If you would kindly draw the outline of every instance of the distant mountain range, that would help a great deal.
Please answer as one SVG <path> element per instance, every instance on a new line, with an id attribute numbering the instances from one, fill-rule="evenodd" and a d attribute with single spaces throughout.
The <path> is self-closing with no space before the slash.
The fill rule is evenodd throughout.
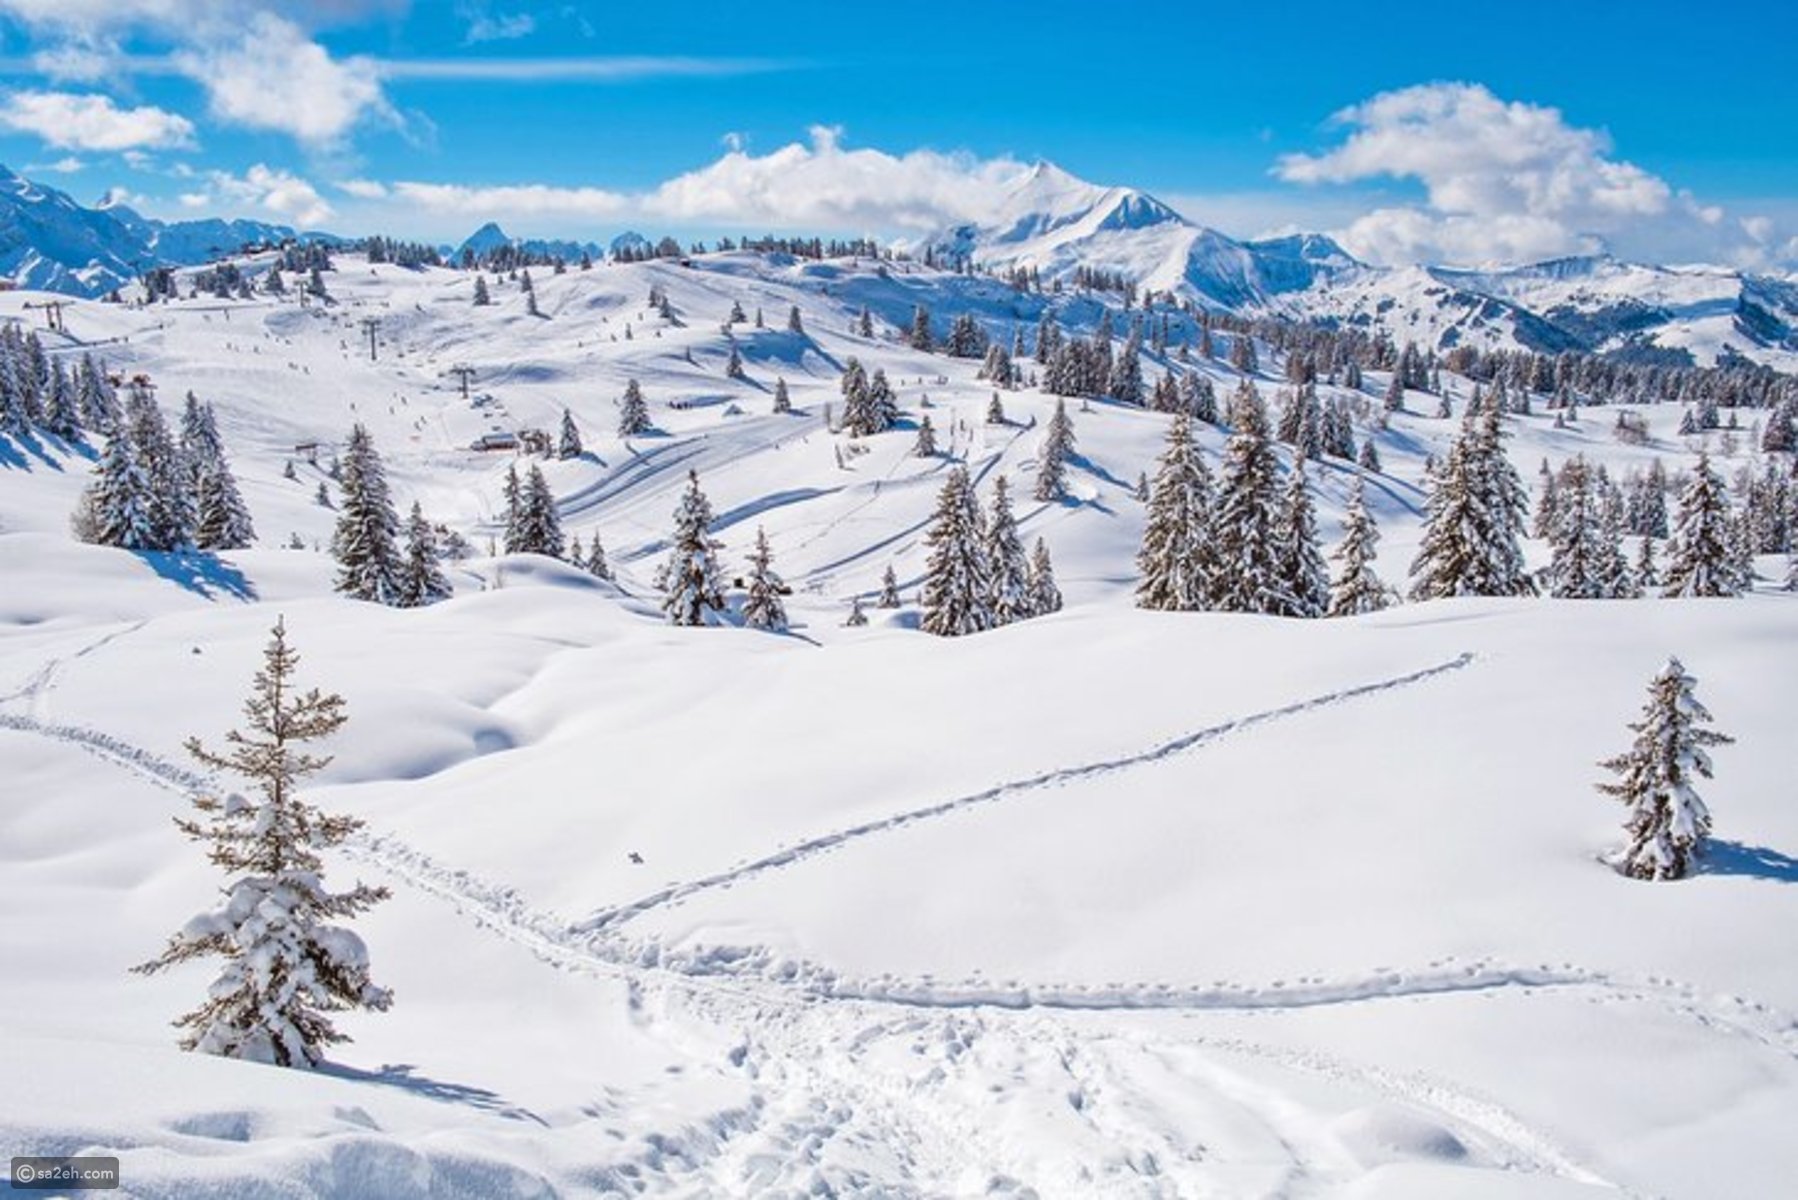
<path id="1" fill-rule="evenodd" d="M 1798 279 L 1709 267 L 1668 268 L 1589 255 L 1491 271 L 1429 266 L 1383 268 L 1361 263 L 1322 233 L 1243 242 L 1194 222 L 1145 192 L 1090 183 L 1042 162 L 1017 183 L 991 219 L 948 227 L 924 242 L 936 251 L 997 270 L 1033 268 L 1044 281 L 1067 280 L 1083 267 L 1124 278 L 1215 312 L 1274 314 L 1356 327 L 1427 346 L 1515 347 L 1548 353 L 1576 350 L 1654 361 L 1709 364 L 1733 354 L 1798 370 Z M 158 221 L 117 203 L 84 207 L 62 192 L 0 168 L 0 275 L 27 287 L 94 297 L 130 281 L 152 266 L 194 266 L 247 245 L 298 237 L 344 239 L 248 220 Z M 609 243 L 513 238 L 489 222 L 448 254 L 514 245 L 531 253 L 577 260 L 585 253 L 596 259 L 650 244 L 639 233 L 623 233 Z"/>
<path id="2" fill-rule="evenodd" d="M 171 223 L 144 217 L 122 204 L 104 202 L 94 207 L 84 207 L 62 191 L 27 180 L 0 165 L 0 276 L 12 279 L 18 286 L 85 296 L 99 296 L 155 267 L 197 265 L 251 243 L 277 242 L 298 236 L 331 237 L 323 234 L 299 235 L 290 227 L 253 221 L 210 219 Z"/>

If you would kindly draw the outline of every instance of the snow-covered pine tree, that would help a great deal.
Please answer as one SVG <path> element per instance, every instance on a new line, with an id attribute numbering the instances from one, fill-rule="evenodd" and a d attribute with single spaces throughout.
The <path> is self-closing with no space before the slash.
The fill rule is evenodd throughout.
<path id="1" fill-rule="evenodd" d="M 1723 481 L 1711 467 L 1708 455 L 1702 452 L 1691 478 L 1680 494 L 1677 513 L 1668 544 L 1663 597 L 1725 597 L 1738 595 L 1737 581 L 1729 556 L 1729 507 Z"/>
<path id="2" fill-rule="evenodd" d="M 777 377 L 773 394 L 772 405 L 772 412 L 777 415 L 791 413 L 791 403 L 787 384 L 783 377 Z"/>
<path id="3" fill-rule="evenodd" d="M 1060 591 L 1056 583 L 1050 553 L 1045 541 L 1039 537 L 1034 545 L 1030 560 L 1027 590 L 1032 616 L 1038 616 L 1060 611 L 1063 603 Z"/>
<path id="4" fill-rule="evenodd" d="M 897 397 L 883 369 L 876 368 L 868 384 L 865 407 L 866 425 L 865 432 L 871 434 L 884 432 L 894 427 L 898 419 Z"/>
<path id="5" fill-rule="evenodd" d="M 611 581 L 613 577 L 599 533 L 595 531 L 584 562 L 587 571 L 596 578 Z"/>
<path id="6" fill-rule="evenodd" d="M 381 462 L 367 429 L 359 423 L 352 427 L 342 458 L 341 506 L 332 541 L 332 552 L 340 567 L 335 584 L 336 590 L 353 598 L 391 605 L 398 602 L 400 563 L 397 545 L 398 523 Z"/>
<path id="7" fill-rule="evenodd" d="M 1548 568 L 1549 592 L 1553 597 L 1580 599 L 1600 597 L 1601 535 L 1599 504 L 1588 467 L 1583 457 L 1575 457 L 1567 462 L 1557 476 L 1553 492 L 1554 499 L 1547 525 L 1552 557 Z"/>
<path id="8" fill-rule="evenodd" d="M 712 509 L 700 486 L 696 472 L 689 472 L 689 486 L 676 510 L 669 557 L 657 572 L 656 583 L 665 593 L 662 608 L 669 622 L 674 625 L 693 626 L 712 624 L 725 607 L 720 573 L 715 554 L 719 544 L 711 538 L 709 529 L 713 516 Z"/>
<path id="9" fill-rule="evenodd" d="M 1637 553 L 1631 568 L 1631 578 L 1637 595 L 1644 595 L 1662 586 L 1662 579 L 1656 564 L 1654 538 L 1645 536 L 1638 538 Z"/>
<path id="10" fill-rule="evenodd" d="M 141 461 L 127 427 L 120 425 L 111 433 L 95 466 L 95 478 L 84 496 L 78 515 L 78 535 L 99 544 L 134 550 L 160 549 L 154 519 L 154 499 L 151 480 Z"/>
<path id="11" fill-rule="evenodd" d="M 1218 563 L 1211 577 L 1209 607 L 1227 611 L 1271 614 L 1284 611 L 1287 603 L 1278 531 L 1280 509 L 1278 464 L 1269 433 L 1265 406 L 1253 384 L 1246 380 L 1232 404 L 1231 421 L 1234 430 L 1227 443 L 1210 527 Z"/>
<path id="12" fill-rule="evenodd" d="M 902 601 L 894 567 L 889 563 L 883 572 L 881 593 L 877 602 L 878 606 L 885 609 L 895 609 L 901 607 Z"/>
<path id="13" fill-rule="evenodd" d="M 935 457 L 938 452 L 935 439 L 935 431 L 929 415 L 925 414 L 920 420 L 917 431 L 917 436 L 913 451 L 915 456 L 923 458 Z"/>
<path id="14" fill-rule="evenodd" d="M 147 478 L 151 489 L 150 510 L 154 544 L 149 548 L 163 550 L 178 549 L 192 544 L 196 515 L 193 480 L 187 469 L 185 459 L 171 435 L 160 408 L 147 388 L 132 387 L 125 403 L 125 423 L 139 463 Z"/>
<path id="15" fill-rule="evenodd" d="M 490 306 L 491 300 L 488 285 L 484 275 L 477 275 L 473 291 L 473 306 Z"/>
<path id="16" fill-rule="evenodd" d="M 1038 454 L 1038 471 L 1033 493 L 1036 500 L 1047 503 L 1065 499 L 1067 495 L 1066 484 L 1067 461 L 1072 456 L 1076 442 L 1072 421 L 1066 411 L 1065 400 L 1058 397 Z"/>
<path id="17" fill-rule="evenodd" d="M 618 437 L 638 436 L 651 431 L 649 412 L 639 383 L 634 377 L 627 381 L 620 403 Z"/>
<path id="18" fill-rule="evenodd" d="M 929 311 L 924 306 L 920 305 L 915 307 L 908 339 L 909 344 L 913 350 L 928 351 L 933 349 L 934 341 L 931 328 L 931 317 Z"/>
<path id="19" fill-rule="evenodd" d="M 341 695 L 297 691 L 293 677 L 299 659 L 286 643 L 284 623 L 277 621 L 245 708 L 249 728 L 228 733 L 229 751 L 219 755 L 192 738 L 186 748 L 203 766 L 240 775 L 255 784 L 256 797 L 196 795 L 197 816 L 175 822 L 188 838 L 208 844 L 208 858 L 229 876 L 220 905 L 189 920 L 158 957 L 134 969 L 147 975 L 197 958 L 222 957 L 225 961 L 203 1004 L 179 1018 L 182 1048 L 220 1056 L 306 1069 L 320 1064 L 329 1046 L 349 1040 L 331 1023 L 330 1014 L 356 1008 L 386 1011 L 392 995 L 371 981 L 365 944 L 352 930 L 331 922 L 353 917 L 388 897 L 387 889 L 358 884 L 347 892 L 329 892 L 324 885 L 321 851 L 340 845 L 362 826 L 358 819 L 321 812 L 298 795 L 298 784 L 331 761 L 302 747 L 335 733 L 346 722 Z"/>
<path id="20" fill-rule="evenodd" d="M 996 390 L 992 395 L 985 416 L 985 423 L 989 425 L 1004 425 L 1008 422 L 1000 395 Z"/>
<path id="21" fill-rule="evenodd" d="M 1629 810 L 1624 826 L 1628 841 L 1609 861 L 1623 874 L 1643 880 L 1670 880 L 1686 877 L 1712 831 L 1710 812 L 1695 790 L 1696 780 L 1713 778 L 1707 747 L 1732 743 L 1733 739 L 1706 726 L 1712 718 L 1694 694 L 1697 680 L 1687 673 L 1677 658 L 1672 658 L 1649 684 L 1649 697 L 1640 720 L 1628 726 L 1635 735 L 1631 749 L 1599 764 L 1617 778 L 1597 785 L 1599 791 L 1620 800 Z"/>
<path id="22" fill-rule="evenodd" d="M 925 541 L 931 547 L 922 588 L 923 630 L 939 636 L 963 636 L 992 628 L 995 621 L 988 605 L 990 569 L 986 559 L 981 514 L 966 467 L 954 466 L 940 493 L 937 510 Z"/>
<path id="23" fill-rule="evenodd" d="M 562 415 L 558 445 L 558 457 L 565 460 L 578 458 L 584 453 L 584 448 L 578 427 L 569 409 L 565 408 Z"/>
<path id="24" fill-rule="evenodd" d="M 873 418 L 869 411 L 869 383 L 866 371 L 857 358 L 850 356 L 846 362 L 839 383 L 839 389 L 844 401 L 843 406 L 842 429 L 855 437 L 872 431 Z"/>
<path id="25" fill-rule="evenodd" d="M 1141 335 L 1138 329 L 1133 328 L 1121 351 L 1113 362 L 1110 376 L 1106 383 L 1106 393 L 1123 403 L 1138 405 L 1143 403 L 1143 382 L 1141 368 Z"/>
<path id="26" fill-rule="evenodd" d="M 1412 599 L 1424 600 L 1461 596 L 1503 596 L 1527 594 L 1534 588 L 1525 572 L 1518 539 L 1527 505 L 1523 489 L 1504 452 L 1496 405 L 1490 398 L 1479 411 L 1469 404 L 1462 429 L 1445 456 L 1428 473 L 1425 530 L 1419 552 L 1411 567 Z"/>
<path id="27" fill-rule="evenodd" d="M 985 554 L 989 569 L 988 606 L 996 625 L 1004 625 L 1032 616 L 1028 595 L 1028 560 L 1019 535 L 1010 500 L 1008 479 L 1002 474 L 996 479 L 985 535 Z"/>
<path id="28" fill-rule="evenodd" d="M 211 550 L 233 550 L 248 548 L 255 538 L 254 526 L 228 462 L 221 449 L 201 465 L 197 485 L 197 523 L 195 542 L 199 548 Z"/>
<path id="29" fill-rule="evenodd" d="M 805 331 L 801 311 L 797 304 L 790 307 L 787 325 L 788 332 L 798 335 L 803 335 Z"/>
<path id="30" fill-rule="evenodd" d="M 1376 473 L 1381 473 L 1383 469 L 1375 441 L 1370 434 L 1363 442 L 1356 460 L 1359 466 L 1368 471 Z"/>
<path id="31" fill-rule="evenodd" d="M 1319 547 L 1315 515 L 1307 484 L 1304 454 L 1298 454 L 1293 462 L 1276 527 L 1276 542 L 1280 564 L 1282 599 L 1277 614 L 1307 619 L 1323 616 L 1329 602 L 1329 579 Z"/>
<path id="32" fill-rule="evenodd" d="M 732 342 L 724 373 L 731 379 L 742 380 L 747 378 L 742 358 L 738 346 Z"/>
<path id="33" fill-rule="evenodd" d="M 1170 425 L 1156 475 L 1149 491 L 1147 519 L 1137 561 L 1141 577 L 1135 592 L 1139 608 L 1193 612 L 1206 607 L 1215 586 L 1214 576 L 1218 568 L 1212 530 L 1213 502 L 1211 481 L 1200 450 L 1191 437 L 1190 418 L 1178 412 Z"/>
<path id="34" fill-rule="evenodd" d="M 515 545 L 509 523 L 508 553 L 531 553 L 561 559 L 565 552 L 565 545 L 554 495 L 540 467 L 533 463 L 519 492 Z"/>
<path id="35" fill-rule="evenodd" d="M 845 627 L 857 628 L 867 626 L 868 622 L 860 595 L 852 597 L 851 609 L 844 623 Z"/>
<path id="36" fill-rule="evenodd" d="M 744 621 L 749 627 L 779 632 L 788 629 L 788 617 L 781 597 L 786 589 L 784 582 L 772 566 L 772 553 L 764 530 L 758 527 L 754 547 L 749 557 L 749 574 L 747 582 L 747 596 L 743 610 Z"/>
<path id="37" fill-rule="evenodd" d="M 453 593 L 453 589 L 441 566 L 441 552 L 435 528 L 423 515 L 419 504 L 414 501 L 406 525 L 406 542 L 396 605 L 400 607 L 424 607 L 447 598 Z"/>
<path id="38" fill-rule="evenodd" d="M 1358 476 L 1352 490 L 1346 516 L 1343 540 L 1331 557 L 1342 565 L 1332 586 L 1326 615 L 1330 617 L 1354 616 L 1383 609 L 1391 603 L 1392 591 L 1379 579 L 1373 567 L 1379 535 L 1376 525 L 1365 503 L 1364 480 Z"/>

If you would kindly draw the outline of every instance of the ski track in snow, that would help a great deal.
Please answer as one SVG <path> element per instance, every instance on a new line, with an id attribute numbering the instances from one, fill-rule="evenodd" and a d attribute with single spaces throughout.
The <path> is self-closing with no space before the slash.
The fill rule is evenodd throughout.
<path id="1" fill-rule="evenodd" d="M 940 1074 L 872 1084 L 855 1051 L 891 1035 L 895 1023 L 972 1021 L 979 1037 L 996 1033 L 994 1022 L 1030 1022 L 1009 1035 L 1034 1044 L 1048 1027 L 1062 1038 L 1061 1060 L 1089 1123 L 1104 1139 L 1131 1148 L 1108 1167 L 1143 1195 L 1185 1195 L 1169 1165 L 1204 1156 L 1169 1143 L 1160 1128 L 1128 1120 L 1136 1101 L 1120 1085 L 1095 1083 L 1108 1063 L 1096 1043 L 1065 1024 L 1079 1013 L 1279 1010 L 1517 988 L 1521 994 L 1574 987 L 1596 990 L 1606 999 L 1653 1002 L 1718 1034 L 1743 1037 L 1798 1059 L 1798 1025 L 1763 1005 L 1736 998 L 1706 997 L 1697 988 L 1654 977 L 1635 983 L 1567 964 L 1532 968 L 1447 960 L 1416 970 L 1379 970 L 1357 978 L 1277 980 L 1266 986 L 944 984 L 928 980 L 845 980 L 816 967 L 723 948 L 685 956 L 533 909 L 515 890 L 442 865 L 395 837 L 359 835 L 346 851 L 558 969 L 621 980 L 638 1003 L 650 981 L 709 1010 L 723 1027 L 739 1026 L 762 1039 L 738 1056 L 754 1077 L 771 1083 L 778 1101 L 720 1113 L 674 1137 L 652 1137 L 645 1164 L 668 1180 L 712 1184 L 727 1165 L 734 1189 L 826 1183 L 824 1148 L 840 1140 L 852 1151 L 872 1138 L 904 1134 L 903 1161 L 939 1186 L 952 1185 L 955 1163 L 981 1162 L 988 1170 L 990 1195 L 1032 1196 L 1028 1183 L 990 1169 L 994 1163 L 1029 1171 L 994 1144 L 974 1148 L 972 1125 L 953 1125 L 909 1102 L 923 1087 L 942 1087 Z M 1637 1194 L 1595 1174 L 1502 1105 L 1445 1081 L 1346 1062 L 1320 1052 L 1201 1035 L 1157 1042 L 1106 1034 L 1139 1054 L 1199 1050 L 1257 1059 L 1368 1090 L 1437 1115 L 1506 1166 Z M 1022 790 L 1151 762 L 1246 728 L 1464 668 L 1471 654 L 1447 663 L 1230 721 L 1162 744 L 1139 755 L 1052 772 L 843 833 L 832 844 Z M 0 727 L 72 745 L 168 790 L 188 795 L 211 784 L 208 778 L 103 731 L 0 712 Z M 1289 1156 L 1285 1183 L 1272 1194 L 1298 1196 L 1327 1190 L 1345 1179 L 1293 1133 L 1277 1093 L 1260 1084 L 1260 1119 Z M 816 1052 L 819 1037 L 810 1015 L 844 1010 L 900 1016 L 862 1029 L 843 1064 Z M 58 658 L 0 703 L 31 699 L 50 684 Z M 1213 1091 L 1247 1110 L 1258 1104 L 1241 1086 Z M 760 870 L 794 860 L 790 853 L 742 868 Z M 892 1195 L 934 1194 L 900 1187 Z"/>
<path id="2" fill-rule="evenodd" d="M 1374 694 L 1411 686 L 1468 667 L 1475 655 L 1464 653 L 1449 661 L 1399 676 L 1347 688 L 1231 720 L 1171 739 L 1138 753 L 1049 771 L 802 841 L 755 860 L 694 880 L 673 885 L 636 900 L 592 915 L 580 927 L 592 931 L 610 930 L 648 912 L 705 891 L 711 890 L 839 848 L 848 843 L 1024 793 L 1160 762 L 1195 748 L 1272 723 Z"/>

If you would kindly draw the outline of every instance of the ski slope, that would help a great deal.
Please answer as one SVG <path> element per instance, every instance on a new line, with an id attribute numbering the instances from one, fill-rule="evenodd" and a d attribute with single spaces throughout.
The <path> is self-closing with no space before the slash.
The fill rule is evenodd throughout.
<path id="1" fill-rule="evenodd" d="M 213 403 L 262 540 L 221 563 L 79 546 L 64 531 L 87 466 L 70 448 L 18 445 L 0 472 L 0 953 L 0 1074 L 30 1083 L 0 1104 L 0 1140 L 19 1153 L 117 1153 L 128 1195 L 275 1196 L 1711 1197 L 1780 1195 L 1798 1169 L 1798 972 L 1787 934 L 1798 911 L 1798 832 L 1784 763 L 1798 612 L 1768 558 L 1757 594 L 1734 602 L 1451 601 L 1326 623 L 1133 609 L 1137 473 L 1151 467 L 1168 418 L 1111 404 L 1071 405 L 1081 452 L 1067 504 L 1019 503 L 1022 534 L 1052 546 L 1067 610 L 970 639 L 934 640 L 914 630 L 924 527 L 950 464 L 1026 486 L 1051 397 L 1006 392 L 1007 425 L 989 427 L 976 364 L 907 350 L 896 334 L 921 300 L 945 323 L 967 309 L 1005 338 L 1042 303 L 981 280 L 840 261 L 810 264 L 737 254 L 537 276 L 538 319 L 508 282 L 476 310 L 469 275 L 338 261 L 331 305 L 199 300 L 146 309 L 77 304 L 57 354 L 91 349 L 154 379 L 167 406 L 189 388 Z M 315 799 L 369 823 L 332 870 L 394 889 L 360 924 L 393 1011 L 345 1015 L 332 1069 L 305 1075 L 178 1053 L 167 1022 L 199 998 L 206 971 L 127 975 L 212 894 L 217 877 L 170 823 L 203 780 L 180 743 L 230 729 L 277 613 L 302 657 L 302 680 L 344 693 L 350 717 Z M 1704 874 L 1673 886 L 1632 883 L 1598 864 L 1622 814 L 1591 788 L 1666 654 L 1680 654 L 1725 733 L 1708 799 L 1720 840 Z M 451 602 L 391 611 L 331 595 L 330 511 L 312 502 L 331 448 L 358 419 L 374 433 L 396 492 L 474 541 Z M 731 573 L 761 524 L 794 591 L 792 635 L 662 625 L 651 580 L 689 469 L 710 495 Z M 568 407 L 589 453 L 545 466 L 571 534 L 603 536 L 618 584 L 540 559 L 485 557 L 510 456 L 467 449 L 485 431 L 554 426 Z M 1456 423 L 1407 413 L 1377 437 L 1387 473 L 1368 479 L 1387 581 L 1399 583 L 1416 545 L 1423 457 L 1445 445 Z M 1541 416 L 1506 420 L 1520 472 L 1582 452 L 1618 471 L 1660 455 L 1674 472 L 1694 455 L 1665 406 L 1645 448 L 1615 443 L 1604 409 L 1563 430 Z M 895 380 L 907 426 L 852 446 L 823 422 L 850 354 Z M 841 621 L 891 563 L 909 603 L 856 630 Z M 1314 470 L 1324 537 L 1333 541 L 1355 469 L 1335 461 Z M 628 377 L 642 381 L 658 434 L 620 441 L 614 404 Z M 731 302 L 767 323 L 734 330 L 750 379 L 725 378 Z M 1748 431 L 1708 442 L 1727 473 L 1750 462 Z M 929 412 L 945 457 L 913 457 L 914 421 Z M 769 412 L 775 376 L 791 385 L 794 414 Z M 649 287 L 666 289 L 680 323 L 650 313 Z M 447 369 L 475 366 L 474 405 Z M 879 336 L 846 332 L 865 304 Z M 380 318 L 374 362 L 359 321 Z"/>

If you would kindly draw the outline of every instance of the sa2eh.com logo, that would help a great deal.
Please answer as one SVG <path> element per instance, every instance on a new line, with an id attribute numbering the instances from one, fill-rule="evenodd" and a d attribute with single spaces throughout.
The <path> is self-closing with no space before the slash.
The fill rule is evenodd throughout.
<path id="1" fill-rule="evenodd" d="M 17 1156 L 11 1159 L 9 1181 L 13 1190 L 30 1190 L 59 1191 L 115 1189 L 119 1186 L 119 1160 L 115 1157 L 73 1157 Z"/>

